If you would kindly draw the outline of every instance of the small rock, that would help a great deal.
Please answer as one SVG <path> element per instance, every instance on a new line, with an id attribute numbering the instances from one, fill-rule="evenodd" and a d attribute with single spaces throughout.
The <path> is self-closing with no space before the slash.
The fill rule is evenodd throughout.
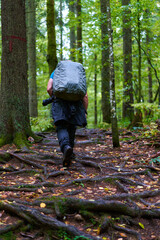
<path id="1" fill-rule="evenodd" d="M 84 220 L 82 216 L 80 214 L 76 214 L 75 216 L 75 220 L 78 221 L 83 221 Z"/>

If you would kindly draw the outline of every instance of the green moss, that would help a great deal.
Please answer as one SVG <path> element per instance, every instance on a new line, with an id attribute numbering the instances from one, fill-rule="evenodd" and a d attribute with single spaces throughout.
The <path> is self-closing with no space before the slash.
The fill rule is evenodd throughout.
<path id="1" fill-rule="evenodd" d="M 11 135 L 7 134 L 9 135 L 2 135 L 0 139 L 0 147 L 1 147 L 6 144 L 13 142 L 12 141 Z"/>
<path id="2" fill-rule="evenodd" d="M 11 159 L 11 155 L 7 153 L 0 153 L 0 162 L 4 163 L 10 160 Z"/>
<path id="3" fill-rule="evenodd" d="M 29 147 L 31 146 L 28 141 L 26 136 L 25 136 L 24 132 L 16 132 L 14 137 L 13 142 L 18 148 Z"/>
<path id="4" fill-rule="evenodd" d="M 9 231 L 11 232 L 8 232 L 4 234 L 1 235 L 1 239 L 4 240 L 16 240 L 16 236 L 12 233 L 14 232 Z"/>
<path id="5" fill-rule="evenodd" d="M 61 239 L 67 240 L 71 240 L 72 239 L 71 236 L 68 235 L 63 229 L 59 229 L 58 232 L 58 237 Z"/>

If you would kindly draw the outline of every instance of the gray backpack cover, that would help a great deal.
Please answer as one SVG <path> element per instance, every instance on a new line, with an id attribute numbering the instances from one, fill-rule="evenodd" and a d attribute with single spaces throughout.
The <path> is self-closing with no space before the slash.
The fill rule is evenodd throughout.
<path id="1" fill-rule="evenodd" d="M 53 81 L 53 93 L 56 97 L 69 101 L 77 101 L 81 99 L 85 96 L 87 90 L 86 83 L 86 77 L 84 68 L 82 64 L 76 62 L 68 61 L 60 61 L 57 66 L 54 72 Z"/>

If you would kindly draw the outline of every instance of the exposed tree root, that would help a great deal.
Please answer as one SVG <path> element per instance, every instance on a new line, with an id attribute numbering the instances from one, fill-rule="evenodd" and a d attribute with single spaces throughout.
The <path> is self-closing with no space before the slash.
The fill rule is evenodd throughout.
<path id="1" fill-rule="evenodd" d="M 70 209 L 77 211 L 80 209 L 84 209 L 90 211 L 103 212 L 114 214 L 118 214 L 125 215 L 133 217 L 145 217 L 145 218 L 149 217 L 156 218 L 160 218 L 160 210 L 159 208 L 147 209 L 142 209 L 137 206 L 135 207 L 131 207 L 125 204 L 118 201 L 109 201 L 101 199 L 93 201 L 94 200 L 88 200 L 72 198 L 68 197 L 69 198 L 56 199 L 56 203 L 58 201 L 60 205 L 64 208 L 69 210 Z"/>
<path id="2" fill-rule="evenodd" d="M 24 223 L 24 221 L 20 220 L 19 219 L 16 223 L 10 224 L 4 227 L 1 227 L 0 230 L 0 235 L 4 234 L 8 232 L 16 230 L 21 227 Z"/>
<path id="3" fill-rule="evenodd" d="M 140 234 L 134 230 L 129 229 L 127 228 L 121 227 L 114 225 L 112 225 L 112 229 L 113 228 L 118 231 L 121 232 L 123 232 L 136 237 L 137 240 L 142 240 L 141 234 Z"/>
<path id="4" fill-rule="evenodd" d="M 71 212 L 79 212 L 82 210 L 94 212 L 100 213 L 105 213 L 110 214 L 114 216 L 124 215 L 132 217 L 155 218 L 160 218 L 160 209 L 155 208 L 153 209 L 142 209 L 138 207 L 130 207 L 125 204 L 118 201 L 112 201 L 98 200 L 94 201 L 81 199 L 70 198 L 69 197 L 65 198 L 57 198 L 53 201 L 43 201 L 48 207 L 50 206 L 55 208 L 55 212 L 58 219 L 63 219 L 64 215 Z M 97 239 L 97 238 L 83 232 L 72 226 L 66 224 L 52 217 L 45 215 L 45 212 L 49 214 L 49 211 L 44 211 L 44 209 L 39 210 L 34 208 L 30 208 L 26 206 L 2 201 L 0 203 L 0 209 L 15 214 L 19 217 L 31 224 L 37 226 L 43 226 L 46 228 L 53 228 L 57 230 L 64 230 L 68 234 L 73 237 L 77 236 L 81 236 L 85 237 L 89 239 Z M 125 227 L 120 227 L 113 223 L 111 219 L 106 218 L 102 224 L 101 223 L 100 234 L 101 234 L 109 230 L 107 229 L 112 228 L 120 232 L 123 232 L 129 235 L 132 235 L 136 237 L 136 239 L 141 240 L 141 235 L 137 231 L 129 229 Z M 18 227 L 24 222 L 20 221 L 18 225 L 18 223 L 12 226 L 14 227 Z M 41 201 L 37 201 L 36 204 L 40 204 Z M 7 229 L 3 230 L 7 232 Z M 11 227 L 8 229 L 12 229 Z"/>
<path id="5" fill-rule="evenodd" d="M 41 212 L 35 209 L 30 208 L 22 205 L 9 204 L 1 201 L 0 204 L 0 209 L 11 212 L 11 213 L 15 214 L 21 218 L 32 224 L 36 226 L 43 226 L 46 228 L 48 227 L 53 229 L 57 231 L 59 230 L 64 231 L 68 234 L 73 237 L 78 236 L 84 237 L 90 239 L 97 240 L 97 238 L 83 232 L 74 227 L 75 226 L 68 225 L 52 217 L 41 214 Z"/>
<path id="6" fill-rule="evenodd" d="M 27 160 L 13 153 L 10 153 L 10 155 L 25 163 L 40 169 L 44 169 L 43 165 L 42 167 L 41 165 L 29 160 Z"/>
<path id="7" fill-rule="evenodd" d="M 155 233 L 159 233 L 158 225 L 160 221 L 160 205 L 159 198 L 160 194 L 159 185 L 159 168 L 154 164 L 150 165 L 150 156 L 154 154 L 154 149 L 149 149 L 143 145 L 137 151 L 138 141 L 131 146 L 126 145 L 121 149 L 113 149 L 110 147 L 111 137 L 105 137 L 106 131 L 93 131 L 91 138 L 87 130 L 87 135 L 81 136 L 89 139 L 86 141 L 79 141 L 76 145 L 75 149 L 76 157 L 70 168 L 66 169 L 62 168 L 62 155 L 57 147 L 58 143 L 55 135 L 46 133 L 43 137 L 47 136 L 42 143 L 33 145 L 32 149 L 23 149 L 17 150 L 13 145 L 9 146 L 9 151 L 5 153 L 6 145 L 0 152 L 0 192 L 0 210 L 5 224 L 16 222 L 15 219 L 22 219 L 23 226 L 30 225 L 34 228 L 32 229 L 16 231 L 16 228 L 12 230 L 12 224 L 5 230 L 5 225 L 1 226 L 1 229 L 6 231 L 12 231 L 20 237 L 28 238 L 31 237 L 37 239 L 69 239 L 73 240 L 80 239 L 101 239 L 100 236 L 104 239 L 119 239 L 119 238 L 140 240 L 142 239 L 151 240 L 151 232 L 150 236 L 145 232 L 151 220 L 153 224 Z M 144 164 L 136 164 L 143 158 L 145 160 Z M 95 142 L 99 143 L 95 148 Z M 99 144 L 102 142 L 103 146 Z"/>
<path id="8" fill-rule="evenodd" d="M 134 194 L 128 193 L 117 194 L 113 195 L 107 196 L 103 199 L 110 200 L 114 200 L 118 199 L 121 200 L 130 198 L 131 199 L 135 199 L 146 198 L 151 197 L 151 198 L 156 196 L 160 196 L 160 190 L 156 190 L 154 191 L 146 191 L 138 193 L 132 193 Z"/>

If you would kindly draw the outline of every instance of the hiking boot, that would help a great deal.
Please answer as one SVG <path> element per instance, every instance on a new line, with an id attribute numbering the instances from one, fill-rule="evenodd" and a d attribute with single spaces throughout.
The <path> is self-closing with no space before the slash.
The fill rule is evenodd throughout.
<path id="1" fill-rule="evenodd" d="M 63 159 L 63 167 L 69 167 L 71 162 L 71 158 L 73 151 L 73 150 L 70 146 L 66 146 L 64 150 Z"/>

